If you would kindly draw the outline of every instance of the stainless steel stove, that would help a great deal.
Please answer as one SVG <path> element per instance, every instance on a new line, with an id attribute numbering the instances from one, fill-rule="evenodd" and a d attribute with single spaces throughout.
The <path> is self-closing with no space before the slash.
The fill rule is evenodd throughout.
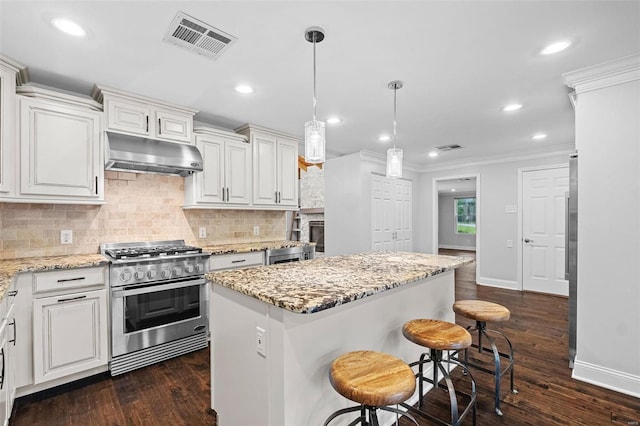
<path id="1" fill-rule="evenodd" d="M 208 295 L 204 273 L 208 271 L 209 254 L 196 247 L 187 246 L 183 240 L 102 244 L 100 248 L 102 254 L 111 261 L 110 271 L 112 360 L 110 366 L 111 374 L 116 375 L 196 350 L 207 347 L 208 333 Z"/>

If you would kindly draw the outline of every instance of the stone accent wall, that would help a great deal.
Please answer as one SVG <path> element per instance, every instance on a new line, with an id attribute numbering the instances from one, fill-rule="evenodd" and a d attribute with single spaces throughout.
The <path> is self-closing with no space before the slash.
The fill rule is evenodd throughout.
<path id="1" fill-rule="evenodd" d="M 105 195 L 106 205 L 98 206 L 51 204 L 0 203 L 0 259 L 32 257 L 55 255 L 98 253 L 100 243 L 184 239 L 187 244 L 199 246 L 285 239 L 285 213 L 280 211 L 223 210 L 209 209 L 183 210 L 184 177 L 126 173 L 109 171 L 105 173 Z M 63 228 L 73 230 L 73 244 L 60 246 L 60 232 Z M 199 240 L 198 235 L 201 226 L 207 228 L 207 238 Z M 260 236 L 253 236 L 253 225 L 260 226 Z"/>
<path id="2" fill-rule="evenodd" d="M 324 178 L 324 169 L 321 169 L 315 166 L 308 167 L 306 173 L 304 170 L 300 170 L 300 206 L 302 209 L 309 208 L 324 208 L 324 195 L 325 191 Z"/>

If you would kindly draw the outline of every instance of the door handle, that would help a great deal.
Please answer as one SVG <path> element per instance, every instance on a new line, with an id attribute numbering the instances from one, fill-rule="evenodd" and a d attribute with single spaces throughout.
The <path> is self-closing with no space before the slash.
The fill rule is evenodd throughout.
<path id="1" fill-rule="evenodd" d="M 526 243 L 533 243 L 534 241 L 528 238 L 525 238 L 524 241 Z"/>

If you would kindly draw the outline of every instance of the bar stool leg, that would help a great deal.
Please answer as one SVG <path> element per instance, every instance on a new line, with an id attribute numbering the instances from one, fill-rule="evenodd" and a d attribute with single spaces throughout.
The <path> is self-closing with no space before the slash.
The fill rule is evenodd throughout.
<path id="1" fill-rule="evenodd" d="M 494 358 L 494 369 L 495 393 L 494 397 L 495 405 L 495 411 L 498 416 L 503 416 L 500 406 L 501 378 L 508 370 L 510 374 L 510 389 L 513 394 L 519 393 L 514 386 L 514 371 L 515 367 L 514 360 L 514 353 L 512 344 L 508 338 L 502 333 L 494 330 L 487 330 L 485 321 L 476 321 L 476 327 L 468 326 L 467 330 L 471 332 L 478 331 L 478 352 L 481 353 L 485 350 L 482 344 L 483 337 L 489 342 Z M 493 333 L 499 335 L 507 342 L 509 349 L 509 354 L 504 354 L 500 353 L 495 343 L 495 339 L 488 334 Z M 503 372 L 501 366 L 501 356 L 509 359 L 509 365 Z M 465 365 L 469 365 L 468 360 L 468 351 L 465 349 L 464 360 Z"/>

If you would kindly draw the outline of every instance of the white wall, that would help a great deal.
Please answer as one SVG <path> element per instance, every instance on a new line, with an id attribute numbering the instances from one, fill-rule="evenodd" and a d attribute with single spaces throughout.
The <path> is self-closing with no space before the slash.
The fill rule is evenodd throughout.
<path id="1" fill-rule="evenodd" d="M 520 289 L 517 265 L 517 246 L 520 242 L 518 231 L 518 212 L 505 213 L 505 206 L 518 206 L 518 169 L 524 168 L 558 164 L 568 164 L 568 152 L 535 158 L 469 165 L 419 174 L 419 184 L 420 192 L 415 202 L 421 213 L 414 221 L 419 230 L 415 246 L 416 251 L 430 253 L 434 253 L 433 241 L 434 223 L 433 211 L 434 195 L 434 180 L 451 178 L 463 175 L 479 174 L 477 188 L 477 219 L 480 224 L 476 238 L 478 268 L 477 275 L 477 283 L 515 289 Z M 511 249 L 506 246 L 507 240 L 512 240 L 514 244 Z"/>
<path id="2" fill-rule="evenodd" d="M 374 153 L 358 152 L 344 156 L 328 159 L 324 165 L 325 185 L 325 252 L 326 256 L 340 255 L 371 251 L 372 242 L 371 187 L 371 173 L 385 175 L 385 157 Z M 403 179 L 412 180 L 413 200 L 417 199 L 420 194 L 417 174 L 405 167 L 403 171 Z M 419 232 L 416 224 L 421 213 L 418 204 L 414 201 L 412 205 L 414 251 L 417 251 L 415 242 Z"/>
<path id="3" fill-rule="evenodd" d="M 573 376 L 579 379 L 640 397 L 640 160 L 640 53 L 633 58 L 571 73 L 565 77 L 577 91 L 576 116 L 576 143 L 578 151 L 578 279 L 577 302 L 577 354 Z"/>
<path id="4" fill-rule="evenodd" d="M 447 248 L 475 250 L 476 242 L 476 238 L 475 234 L 456 234 L 455 199 L 458 198 L 476 197 L 476 192 L 458 192 L 453 193 L 439 194 L 438 199 L 438 244 L 439 248 Z"/>

